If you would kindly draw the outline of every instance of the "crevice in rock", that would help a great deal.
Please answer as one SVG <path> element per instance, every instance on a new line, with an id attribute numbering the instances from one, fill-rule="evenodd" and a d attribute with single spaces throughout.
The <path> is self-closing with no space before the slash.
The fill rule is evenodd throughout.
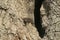
<path id="1" fill-rule="evenodd" d="M 23 18 L 23 21 L 26 27 L 27 22 L 28 23 L 34 24 L 33 23 L 33 21 L 29 18 Z"/>
<path id="2" fill-rule="evenodd" d="M 0 10 L 2 10 L 7 11 L 9 9 L 5 8 L 4 8 L 0 6 Z"/>
<path id="3" fill-rule="evenodd" d="M 34 12 L 34 16 L 35 26 L 37 29 L 39 33 L 39 35 L 42 39 L 44 37 L 46 33 L 45 32 L 45 28 L 42 27 L 42 21 L 40 9 L 42 4 L 44 0 L 35 0 L 35 5 Z"/>

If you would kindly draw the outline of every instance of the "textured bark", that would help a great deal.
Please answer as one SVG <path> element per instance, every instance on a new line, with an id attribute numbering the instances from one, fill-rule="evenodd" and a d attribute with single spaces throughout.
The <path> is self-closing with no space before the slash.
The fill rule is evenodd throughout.
<path id="1" fill-rule="evenodd" d="M 40 40 L 40 38 L 36 29 L 34 25 L 34 20 L 33 22 L 34 18 L 33 16 L 34 12 L 33 14 L 34 10 L 34 0 L 0 0 L 0 40 Z"/>

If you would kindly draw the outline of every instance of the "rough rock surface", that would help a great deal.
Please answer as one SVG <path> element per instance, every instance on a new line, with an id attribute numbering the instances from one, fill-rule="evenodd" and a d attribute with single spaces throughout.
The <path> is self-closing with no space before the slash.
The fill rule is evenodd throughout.
<path id="1" fill-rule="evenodd" d="M 46 0 L 44 4 L 44 8 L 47 10 L 45 10 L 48 15 L 47 14 L 48 21 L 48 25 L 46 31 L 47 29 L 47 35 L 45 36 L 49 39 L 46 40 L 60 40 L 60 0 Z"/>
<path id="2" fill-rule="evenodd" d="M 40 38 L 36 29 L 34 26 L 33 17 L 34 19 L 33 15 L 34 9 L 34 0 L 0 0 L 0 40 L 40 40 Z"/>
<path id="3" fill-rule="evenodd" d="M 40 10 L 41 12 L 42 22 L 43 20 L 42 25 L 44 27 L 46 27 L 46 30 L 45 30 L 47 34 L 44 36 L 45 37 L 41 39 L 39 36 L 39 35 L 36 28 L 35 29 L 34 20 L 34 1 L 36 0 L 0 0 L 0 40 L 60 40 L 60 0 L 46 0 L 44 1 L 42 6 Z"/>

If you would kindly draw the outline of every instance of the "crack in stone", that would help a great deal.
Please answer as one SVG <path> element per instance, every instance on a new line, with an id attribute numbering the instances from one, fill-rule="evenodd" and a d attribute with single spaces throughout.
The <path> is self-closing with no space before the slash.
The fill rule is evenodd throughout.
<path id="1" fill-rule="evenodd" d="M 9 9 L 5 8 L 4 8 L 0 6 L 0 10 L 2 10 L 7 11 Z"/>
<path id="2" fill-rule="evenodd" d="M 43 0 L 35 0 L 35 5 L 34 14 L 35 26 L 37 29 L 39 33 L 39 35 L 42 39 L 45 35 L 45 28 L 42 27 L 42 19 L 40 9 L 42 5 L 42 3 L 45 1 Z"/>

